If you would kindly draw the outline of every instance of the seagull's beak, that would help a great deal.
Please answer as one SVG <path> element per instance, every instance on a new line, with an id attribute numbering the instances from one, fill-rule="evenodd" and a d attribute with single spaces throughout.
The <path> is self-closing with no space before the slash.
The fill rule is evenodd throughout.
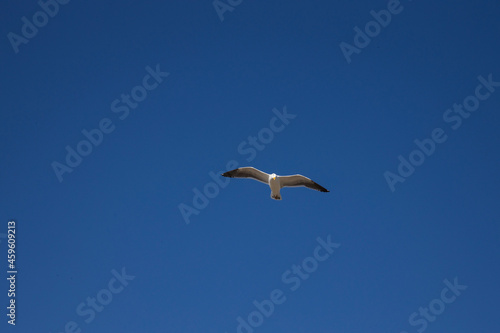
<path id="1" fill-rule="evenodd" d="M 276 178 L 276 176 L 274 176 L 273 179 L 274 181 Z"/>

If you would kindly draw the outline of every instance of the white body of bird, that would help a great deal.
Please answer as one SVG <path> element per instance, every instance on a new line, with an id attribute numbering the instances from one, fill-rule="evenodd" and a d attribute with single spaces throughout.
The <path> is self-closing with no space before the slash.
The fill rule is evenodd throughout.
<path id="1" fill-rule="evenodd" d="M 281 189 L 279 177 L 274 173 L 269 176 L 269 182 L 268 182 L 271 189 L 271 198 L 275 199 L 276 200 L 281 200 L 280 189 Z"/>

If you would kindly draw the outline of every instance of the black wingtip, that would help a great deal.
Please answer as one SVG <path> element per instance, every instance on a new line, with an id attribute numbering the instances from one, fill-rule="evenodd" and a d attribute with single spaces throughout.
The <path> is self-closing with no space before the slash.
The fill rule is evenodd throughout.
<path id="1" fill-rule="evenodd" d="M 321 192 L 331 192 L 325 188 L 317 183 L 313 181 L 313 182 L 316 187 L 315 189 Z"/>
<path id="2" fill-rule="evenodd" d="M 234 170 L 228 171 L 223 173 L 222 176 L 230 178 L 233 178 L 234 171 L 238 169 L 236 169 Z"/>
<path id="3" fill-rule="evenodd" d="M 231 170 L 223 173 L 222 176 L 232 178 L 234 178 L 234 176 L 237 172 L 239 169 L 238 167 L 237 169 Z"/>

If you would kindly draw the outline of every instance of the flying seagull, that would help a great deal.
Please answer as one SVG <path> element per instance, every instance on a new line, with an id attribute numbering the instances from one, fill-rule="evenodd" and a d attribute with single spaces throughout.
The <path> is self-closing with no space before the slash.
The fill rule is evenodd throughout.
<path id="1" fill-rule="evenodd" d="M 268 174 L 252 167 L 242 167 L 223 173 L 222 176 L 232 178 L 251 178 L 269 185 L 271 189 L 271 198 L 277 200 L 281 200 L 280 189 L 284 187 L 298 187 L 303 186 L 322 192 L 329 192 L 329 191 L 315 182 L 308 178 L 299 174 L 286 176 L 279 176 L 274 173 Z"/>

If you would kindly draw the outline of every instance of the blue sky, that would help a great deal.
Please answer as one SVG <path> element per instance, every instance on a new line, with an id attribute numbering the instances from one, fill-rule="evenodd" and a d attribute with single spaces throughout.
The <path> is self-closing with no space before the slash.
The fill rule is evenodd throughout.
<path id="1" fill-rule="evenodd" d="M 7 221 L 16 220 L 16 327 L 7 323 L 8 281 L 0 283 L 2 332 L 425 332 L 498 331 L 500 232 L 498 154 L 500 111 L 500 8 L 496 1 L 356 1 L 332 2 L 220 0 L 191 3 L 183 1 L 120 1 L 90 2 L 62 1 L 41 5 L 35 1 L 5 2 L 0 5 L 2 110 L 0 114 L 0 186 L 0 241 L 2 276 L 7 277 Z M 322 193 L 303 188 L 282 190 L 283 201 L 271 200 L 269 188 L 250 180 L 229 180 L 214 176 L 236 163 L 279 174 L 305 174 L 332 192 Z"/>

